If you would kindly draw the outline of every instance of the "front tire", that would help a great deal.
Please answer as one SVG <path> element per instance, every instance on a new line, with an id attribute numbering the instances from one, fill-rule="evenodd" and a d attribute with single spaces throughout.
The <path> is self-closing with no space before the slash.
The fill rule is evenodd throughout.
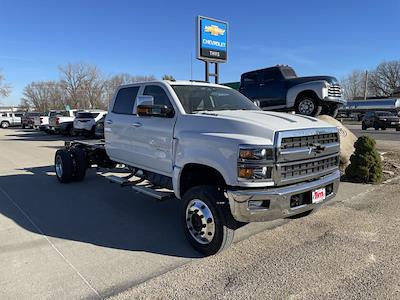
<path id="1" fill-rule="evenodd" d="M 380 128 L 378 124 L 376 122 L 374 125 L 374 129 L 377 130 L 381 129 Z"/>
<path id="2" fill-rule="evenodd" d="M 218 188 L 213 186 L 204 185 L 194 187 L 188 190 L 184 195 L 182 201 L 182 221 L 185 235 L 192 246 L 198 251 L 206 256 L 215 254 L 222 251 L 230 246 L 233 241 L 236 223 L 231 214 L 229 206 L 226 202 L 223 192 L 218 190 Z"/>
<path id="3" fill-rule="evenodd" d="M 363 122 L 361 126 L 362 128 L 362 130 L 366 130 L 367 128 L 365 124 Z"/>
<path id="4" fill-rule="evenodd" d="M 297 100 L 295 106 L 295 113 L 310 116 L 317 116 L 321 113 L 322 109 L 322 107 L 317 99 L 313 97 L 307 96 L 303 96 Z"/>

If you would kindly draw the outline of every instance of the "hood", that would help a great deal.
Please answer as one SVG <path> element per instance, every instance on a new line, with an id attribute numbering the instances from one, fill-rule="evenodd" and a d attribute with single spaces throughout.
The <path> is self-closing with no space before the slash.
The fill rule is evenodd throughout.
<path id="1" fill-rule="evenodd" d="M 286 81 L 288 85 L 288 87 L 291 87 L 300 84 L 313 81 L 319 81 L 323 80 L 326 81 L 331 84 L 339 84 L 338 80 L 334 77 L 330 76 L 309 76 L 307 77 L 299 77 L 288 79 Z"/>
<path id="2" fill-rule="evenodd" d="M 314 128 L 332 128 L 333 126 L 327 123 L 312 117 L 285 113 L 261 111 L 256 110 L 252 111 L 236 110 L 226 110 L 222 111 L 213 111 L 189 115 L 184 115 L 179 122 L 179 132 L 197 132 L 200 134 L 209 134 L 235 138 L 246 139 L 251 143 L 255 143 L 255 139 L 259 143 L 270 141 L 273 141 L 275 132 L 279 131 L 296 130 L 300 130 Z"/>

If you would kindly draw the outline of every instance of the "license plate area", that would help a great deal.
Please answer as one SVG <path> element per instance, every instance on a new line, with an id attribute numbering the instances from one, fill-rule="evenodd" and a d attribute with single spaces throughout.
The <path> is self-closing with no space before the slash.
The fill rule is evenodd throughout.
<path id="1" fill-rule="evenodd" d="M 312 203 L 319 203 L 326 199 L 326 190 L 325 188 L 321 188 L 319 189 L 314 190 L 311 192 L 312 198 Z"/>

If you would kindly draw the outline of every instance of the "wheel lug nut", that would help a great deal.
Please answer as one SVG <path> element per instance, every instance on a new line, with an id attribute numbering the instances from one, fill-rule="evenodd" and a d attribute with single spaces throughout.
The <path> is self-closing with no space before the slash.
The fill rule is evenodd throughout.
<path id="1" fill-rule="evenodd" d="M 202 231 L 201 230 L 200 235 L 204 235 L 204 232 Z"/>
<path id="2" fill-rule="evenodd" d="M 208 232 L 208 235 L 211 236 L 213 234 L 210 232 Z"/>
<path id="3" fill-rule="evenodd" d="M 210 219 L 209 217 L 207 220 L 207 223 L 211 223 L 212 221 L 211 217 Z"/>
<path id="4" fill-rule="evenodd" d="M 195 209 L 194 212 L 195 213 L 197 214 L 199 211 L 198 209 Z"/>
<path id="5" fill-rule="evenodd" d="M 204 218 L 204 215 L 201 215 L 198 217 L 203 218 Z"/>
<path id="6" fill-rule="evenodd" d="M 206 226 L 206 224 L 203 224 L 202 227 L 205 228 Z"/>
<path id="7" fill-rule="evenodd" d="M 202 204 L 201 209 L 205 209 L 205 206 L 203 205 Z"/>

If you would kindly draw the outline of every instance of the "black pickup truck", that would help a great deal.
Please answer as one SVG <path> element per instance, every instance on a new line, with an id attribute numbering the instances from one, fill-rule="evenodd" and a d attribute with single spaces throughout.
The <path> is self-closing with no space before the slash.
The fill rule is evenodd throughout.
<path id="1" fill-rule="evenodd" d="M 339 107 L 346 102 L 342 98 L 342 89 L 335 77 L 329 76 L 320 76 L 298 77 L 294 69 L 286 65 L 276 66 L 248 72 L 242 74 L 240 83 L 227 83 L 226 85 L 237 89 L 243 94 L 252 100 L 264 110 L 279 110 L 286 111 L 295 109 L 296 113 L 305 115 L 316 116 L 322 113 L 336 117 Z"/>

